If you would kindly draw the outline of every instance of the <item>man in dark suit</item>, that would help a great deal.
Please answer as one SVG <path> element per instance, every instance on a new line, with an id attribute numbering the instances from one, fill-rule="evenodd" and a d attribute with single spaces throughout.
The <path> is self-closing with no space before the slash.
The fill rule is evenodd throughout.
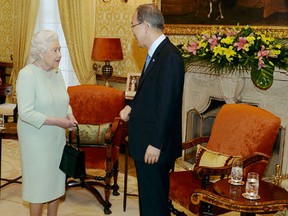
<path id="1" fill-rule="evenodd" d="M 129 149 L 135 163 L 138 182 L 140 213 L 141 216 L 166 216 L 170 215 L 168 202 L 169 192 L 169 172 L 177 158 L 181 156 L 182 131 L 181 128 L 182 123 L 181 119 L 182 111 L 182 97 L 184 78 L 184 65 L 181 55 L 178 50 L 163 33 L 164 23 L 164 18 L 160 10 L 154 4 L 147 4 L 138 6 L 132 18 L 131 27 L 134 35 L 140 47 L 147 48 L 151 61 L 144 66 L 141 77 L 139 81 L 137 92 L 132 102 L 123 109 L 120 113 L 120 117 L 125 121 L 129 121 L 128 131 L 129 135 Z"/>

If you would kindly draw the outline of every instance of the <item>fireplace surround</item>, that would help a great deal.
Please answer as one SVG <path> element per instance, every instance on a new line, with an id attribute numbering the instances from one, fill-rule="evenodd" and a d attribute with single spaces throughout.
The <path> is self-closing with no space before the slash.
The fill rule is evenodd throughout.
<path id="1" fill-rule="evenodd" d="M 192 138 L 197 135 L 208 135 L 203 133 L 209 133 L 209 124 L 211 128 L 218 109 L 225 103 L 245 103 L 256 106 L 269 111 L 281 118 L 281 126 L 272 156 L 268 165 L 267 176 L 275 173 L 274 165 L 279 164 L 281 167 L 281 172 L 284 174 L 288 172 L 288 133 L 286 129 L 288 122 L 288 71 L 276 70 L 274 73 L 274 80 L 273 84 L 269 89 L 265 90 L 258 89 L 252 82 L 249 74 L 236 73 L 224 76 L 218 76 L 209 74 L 205 68 L 193 66 L 189 68 L 185 74 L 185 79 L 183 97 L 183 140 L 187 140 Z M 206 126 L 199 128 L 199 124 Z M 184 154 L 184 161 L 187 154 Z"/>

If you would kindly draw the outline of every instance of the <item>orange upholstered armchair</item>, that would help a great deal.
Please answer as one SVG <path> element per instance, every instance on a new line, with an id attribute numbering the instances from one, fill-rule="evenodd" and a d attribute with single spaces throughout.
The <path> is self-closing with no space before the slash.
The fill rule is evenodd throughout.
<path id="1" fill-rule="evenodd" d="M 175 202 L 181 205 L 195 214 L 199 213 L 199 205 L 193 205 L 191 202 L 191 196 L 195 190 L 213 183 L 204 184 L 207 176 L 212 180 L 217 181 L 217 179 L 227 177 L 230 173 L 233 160 L 241 158 L 243 160 L 244 172 L 244 176 L 250 171 L 256 171 L 262 177 L 273 148 L 278 132 L 280 125 L 280 119 L 271 113 L 260 108 L 244 104 L 224 104 L 217 115 L 213 125 L 210 137 L 202 137 L 193 139 L 182 144 L 185 150 L 197 145 L 196 161 L 193 171 L 170 172 L 170 199 Z M 171 211 L 176 215 L 184 215 L 180 212 L 171 205 Z M 208 143 L 204 148 L 198 144 Z"/>
<path id="2" fill-rule="evenodd" d="M 79 186 L 84 187 L 93 193 L 94 195 L 103 206 L 105 214 L 111 214 L 111 204 L 109 200 L 111 191 L 112 188 L 113 192 L 113 195 L 119 195 L 118 191 L 119 187 L 117 183 L 118 171 L 118 164 L 119 152 L 122 135 L 122 123 L 119 117 L 119 112 L 124 108 L 124 91 L 104 86 L 87 84 L 85 85 L 81 85 L 68 87 L 68 92 L 70 99 L 70 103 L 75 117 L 78 122 L 79 126 L 81 149 L 85 151 L 86 168 L 89 168 L 105 170 L 105 176 L 88 176 L 84 179 L 80 179 L 80 182 L 76 182 L 75 180 L 68 182 L 68 186 Z M 93 185 L 103 186 L 105 191 L 105 198 L 103 199 L 101 195 Z M 114 180 L 114 184 L 110 185 L 112 177 Z"/>

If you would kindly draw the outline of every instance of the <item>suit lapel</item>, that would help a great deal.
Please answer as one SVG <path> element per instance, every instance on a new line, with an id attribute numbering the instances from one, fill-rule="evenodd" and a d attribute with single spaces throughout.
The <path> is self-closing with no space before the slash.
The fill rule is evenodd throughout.
<path id="1" fill-rule="evenodd" d="M 159 54 L 164 46 L 169 42 L 171 41 L 166 37 L 159 45 L 155 51 L 147 67 L 145 73 L 144 71 L 145 63 L 144 65 L 141 76 L 139 82 L 138 89 L 137 91 L 139 91 L 139 89 L 140 89 L 143 82 L 147 76 L 152 70 L 153 72 L 153 69 L 158 60 L 159 56 Z"/>

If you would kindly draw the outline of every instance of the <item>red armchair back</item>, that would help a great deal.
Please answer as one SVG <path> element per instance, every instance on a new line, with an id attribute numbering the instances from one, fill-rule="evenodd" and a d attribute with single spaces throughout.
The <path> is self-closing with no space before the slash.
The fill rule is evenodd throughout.
<path id="1" fill-rule="evenodd" d="M 235 156 L 240 155 L 244 158 L 249 156 L 256 152 L 260 152 L 270 156 L 275 142 L 280 125 L 280 118 L 269 112 L 263 109 L 245 104 L 226 104 L 220 110 L 214 122 L 210 137 L 206 147 L 207 148 L 213 151 L 220 152 L 224 154 Z M 249 166 L 245 168 L 246 173 L 253 170 L 258 172 L 262 177 L 267 163 L 260 162 Z"/>

